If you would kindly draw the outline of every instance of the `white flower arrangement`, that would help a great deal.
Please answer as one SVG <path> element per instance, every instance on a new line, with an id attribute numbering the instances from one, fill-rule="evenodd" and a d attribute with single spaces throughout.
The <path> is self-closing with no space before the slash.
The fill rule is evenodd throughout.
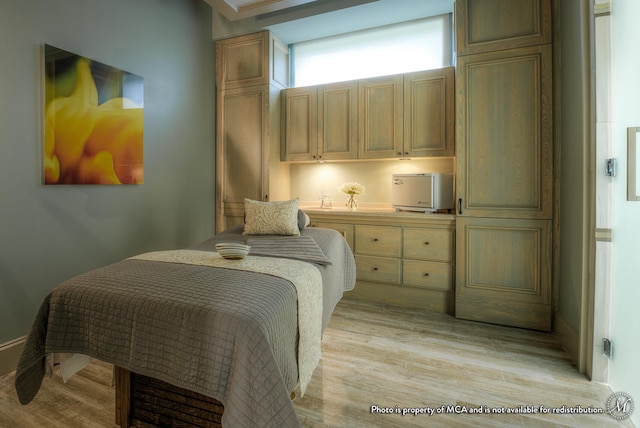
<path id="1" fill-rule="evenodd" d="M 365 192 L 366 188 L 362 185 L 360 183 L 354 182 L 347 182 L 338 187 L 339 191 L 348 195 L 363 195 Z"/>

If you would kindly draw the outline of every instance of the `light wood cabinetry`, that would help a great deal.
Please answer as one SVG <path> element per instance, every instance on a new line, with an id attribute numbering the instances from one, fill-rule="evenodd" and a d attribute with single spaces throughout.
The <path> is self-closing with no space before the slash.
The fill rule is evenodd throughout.
<path id="1" fill-rule="evenodd" d="M 377 226 L 355 225 L 355 254 L 394 257 L 400 257 L 402 253 L 402 232 L 401 228 L 393 226 Z"/>
<path id="2" fill-rule="evenodd" d="M 299 88 L 292 88 L 281 92 L 282 117 L 283 123 L 287 123 L 282 132 L 281 155 L 281 160 L 286 161 L 303 161 L 316 160 L 318 155 L 317 128 L 317 88 L 313 87 L 303 87 Z"/>
<path id="3" fill-rule="evenodd" d="M 353 250 L 354 246 L 354 228 L 353 224 L 349 223 L 336 222 L 316 221 L 314 220 L 311 225 L 313 227 L 318 227 L 332 229 L 337 231 L 341 233 L 345 238 L 350 248 Z"/>
<path id="4" fill-rule="evenodd" d="M 430 215 L 409 213 L 351 212 L 328 210 L 305 210 L 311 219 L 311 226 L 333 228 L 352 238 L 351 245 L 355 255 L 357 270 L 357 283 L 352 295 L 362 299 L 411 307 L 418 307 L 453 314 L 454 292 L 455 217 L 451 215 Z"/>
<path id="5" fill-rule="evenodd" d="M 216 232 L 243 222 L 244 208 L 244 198 L 259 200 L 286 199 L 290 195 L 281 193 L 288 188 L 288 173 L 279 165 L 280 117 L 279 92 L 288 82 L 288 48 L 267 31 L 216 42 Z"/>
<path id="6" fill-rule="evenodd" d="M 357 155 L 357 82 L 342 82 L 310 87 L 293 88 L 282 92 L 282 100 L 283 134 L 281 159 L 285 161 L 340 160 L 356 159 Z"/>
<path id="7" fill-rule="evenodd" d="M 551 220 L 500 219 L 496 218 L 469 218 L 457 216 L 458 248 L 457 252 L 456 317 L 532 329 L 545 330 L 550 329 L 551 303 Z"/>
<path id="8" fill-rule="evenodd" d="M 358 128 L 358 102 L 357 93 L 358 89 L 357 82 L 341 82 L 322 85 L 318 88 L 318 157 L 322 160 L 345 160 L 357 158 Z"/>
<path id="9" fill-rule="evenodd" d="M 458 56 L 531 46 L 552 43 L 551 0 L 457 0 L 455 5 L 457 52 Z"/>
<path id="10" fill-rule="evenodd" d="M 416 157 L 425 156 L 454 156 L 455 148 L 455 95 L 455 67 L 448 67 L 442 69 L 417 72 L 404 75 L 404 128 L 402 156 Z"/>
<path id="11" fill-rule="evenodd" d="M 457 222 L 456 243 L 456 317 L 548 331 L 551 326 L 551 227 L 553 212 L 553 163 L 552 44 L 534 44 L 547 41 L 550 12 L 547 1 L 513 0 L 497 2 L 480 0 L 464 0 L 456 3 L 459 48 L 457 61 L 456 166 Z"/>
<path id="12" fill-rule="evenodd" d="M 359 159 L 367 159 L 392 158 L 402 156 L 403 146 L 403 75 L 396 75 L 360 80 L 359 85 Z"/>
<path id="13" fill-rule="evenodd" d="M 551 44 L 461 57 L 458 61 L 459 95 L 457 165 L 457 194 L 462 203 L 460 209 L 465 216 L 550 219 L 552 214 L 553 195 L 552 74 L 551 66 L 552 56 Z"/>
<path id="14" fill-rule="evenodd" d="M 441 69 L 307 87 L 289 89 L 282 92 L 283 120 L 281 159 L 287 161 L 347 160 L 356 159 L 381 159 L 405 157 L 454 156 L 455 147 L 455 79 L 454 66 Z"/>
<path id="15" fill-rule="evenodd" d="M 276 37 L 268 31 L 263 31 L 257 33 L 240 36 L 222 40 L 216 42 L 216 89 L 220 91 L 230 89 L 264 85 L 274 85 L 284 88 L 289 86 L 289 54 L 288 47 Z"/>

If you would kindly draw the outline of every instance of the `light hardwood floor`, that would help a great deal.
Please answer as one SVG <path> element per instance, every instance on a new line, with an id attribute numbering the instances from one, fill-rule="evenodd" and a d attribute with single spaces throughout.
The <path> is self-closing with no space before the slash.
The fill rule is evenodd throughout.
<path id="1" fill-rule="evenodd" d="M 510 414 L 486 413 L 486 409 L 511 409 L 523 406 L 553 408 L 574 407 L 605 409 L 611 390 L 605 385 L 590 382 L 577 372 L 553 335 L 537 332 L 458 320 L 443 314 L 397 308 L 345 299 L 338 306 L 323 337 L 323 356 L 305 396 L 293 401 L 303 427 L 624 427 L 634 427 L 630 420 L 616 421 L 608 415 L 548 414 Z M 114 427 L 114 394 L 111 388 L 111 365 L 96 361 L 65 384 L 56 376 L 45 381 L 34 401 L 25 407 L 18 404 L 13 384 L 14 373 L 0 377 L 0 427 L 74 427 L 91 428 Z M 443 414 L 395 414 L 396 409 L 438 409 L 445 405 Z M 372 406 L 392 409 L 394 413 L 389 414 L 372 411 Z M 469 413 L 482 406 L 483 414 Z M 459 411 L 468 413 L 454 413 L 455 405 Z"/>

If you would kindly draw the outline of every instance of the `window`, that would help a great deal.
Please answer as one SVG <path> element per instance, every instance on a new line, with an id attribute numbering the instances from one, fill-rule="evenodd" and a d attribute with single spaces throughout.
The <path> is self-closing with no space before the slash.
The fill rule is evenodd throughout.
<path id="1" fill-rule="evenodd" d="M 450 14 L 428 18 L 309 41 L 292 44 L 292 87 L 306 86 L 378 76 L 397 74 L 415 71 L 440 68 L 451 65 L 451 53 Z"/>

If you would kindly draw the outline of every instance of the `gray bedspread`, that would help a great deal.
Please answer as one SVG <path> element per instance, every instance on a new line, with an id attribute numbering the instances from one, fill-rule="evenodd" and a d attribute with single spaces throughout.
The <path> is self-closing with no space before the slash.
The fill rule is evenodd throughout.
<path id="1" fill-rule="evenodd" d="M 283 427 L 300 425 L 288 394 L 295 389 L 298 377 L 296 355 L 297 331 L 297 298 L 295 289 L 290 282 L 270 275 L 205 266 L 127 259 L 73 278 L 60 285 L 45 298 L 37 314 L 20 359 L 16 375 L 16 388 L 20 402 L 25 405 L 36 395 L 45 374 L 46 355 L 54 353 L 79 353 L 215 398 L 225 405 L 222 425 L 230 427 Z M 346 242 L 339 233 L 328 229 L 305 228 L 301 236 L 312 237 L 331 263 L 316 264 L 323 277 L 323 330 L 343 292 L 353 288 L 355 281 L 355 262 Z M 191 248 L 215 252 L 215 242 L 245 241 L 248 237 L 240 235 L 241 229 L 235 228 Z"/>

